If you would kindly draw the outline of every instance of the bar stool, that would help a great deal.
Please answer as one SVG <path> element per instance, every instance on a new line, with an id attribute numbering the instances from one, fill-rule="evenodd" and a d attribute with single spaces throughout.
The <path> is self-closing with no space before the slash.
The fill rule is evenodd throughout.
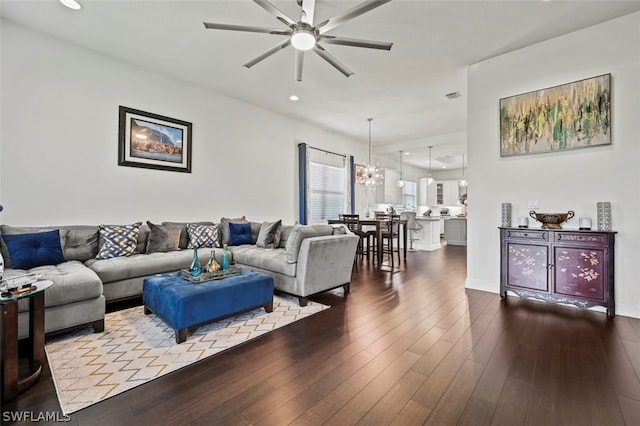
<path id="1" fill-rule="evenodd" d="M 376 216 L 377 220 L 381 221 L 380 225 L 382 228 L 381 236 L 382 240 L 382 254 L 386 253 L 389 255 L 389 259 L 392 269 L 395 265 L 394 258 L 394 252 L 397 253 L 399 265 L 401 261 L 400 248 L 400 215 L 380 214 Z M 394 239 L 396 243 L 394 247 Z"/>
<path id="2" fill-rule="evenodd" d="M 407 229 L 409 232 L 409 240 L 410 244 L 409 249 L 410 251 L 414 251 L 413 245 L 413 241 L 421 239 L 417 238 L 414 238 L 415 232 L 422 229 L 422 225 L 419 224 L 416 220 L 416 212 L 410 211 L 401 213 L 402 219 L 406 219 L 407 223 Z"/>
<path id="3" fill-rule="evenodd" d="M 351 232 L 360 237 L 360 239 L 356 253 L 356 255 L 360 255 L 361 259 L 366 253 L 366 255 L 368 259 L 371 246 L 370 245 L 370 233 L 362 231 L 362 227 L 361 227 L 358 214 L 339 214 L 339 218 Z M 364 247 L 364 243 L 366 239 L 366 251 L 365 253 Z"/>

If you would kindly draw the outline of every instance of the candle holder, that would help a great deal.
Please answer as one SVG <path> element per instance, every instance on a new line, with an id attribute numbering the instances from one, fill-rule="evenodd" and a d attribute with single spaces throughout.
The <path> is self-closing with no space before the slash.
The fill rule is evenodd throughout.
<path id="1" fill-rule="evenodd" d="M 597 202 L 597 221 L 598 231 L 611 231 L 612 227 L 611 226 L 611 202 Z"/>
<path id="2" fill-rule="evenodd" d="M 512 213 L 512 208 L 511 203 L 502 203 L 501 207 L 502 217 L 502 227 L 511 227 Z"/>

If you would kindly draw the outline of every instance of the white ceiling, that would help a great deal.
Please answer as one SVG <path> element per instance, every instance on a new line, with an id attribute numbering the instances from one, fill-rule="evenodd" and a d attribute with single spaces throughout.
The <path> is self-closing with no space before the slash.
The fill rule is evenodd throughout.
<path id="1" fill-rule="evenodd" d="M 427 168 L 427 145 L 433 145 L 434 169 L 441 166 L 459 167 L 466 140 L 466 66 L 488 58 L 640 10 L 640 1 L 480 1 L 394 0 L 330 31 L 331 35 L 395 43 L 390 51 L 386 51 L 325 44 L 330 52 L 355 73 L 348 79 L 316 55 L 306 53 L 302 83 L 294 82 L 294 48 L 289 47 L 247 70 L 241 65 L 283 40 L 285 36 L 204 29 L 202 21 L 280 28 L 287 28 L 261 7 L 249 0 L 172 1 L 168 0 L 79 0 L 84 9 L 72 12 L 55 0 L 0 0 L 0 14 L 3 18 L 67 41 L 151 70 L 197 84 L 245 101 L 362 141 L 367 143 L 368 127 L 367 118 L 372 116 L 372 141 L 376 153 L 398 159 L 400 149 L 411 152 L 404 163 Z M 361 2 L 344 0 L 317 0 L 314 23 L 336 16 Z M 295 0 L 272 0 L 273 4 L 296 20 L 301 12 Z M 450 102 L 444 94 L 459 91 L 463 96 Z M 301 97 L 297 103 L 287 99 L 294 93 Z"/>

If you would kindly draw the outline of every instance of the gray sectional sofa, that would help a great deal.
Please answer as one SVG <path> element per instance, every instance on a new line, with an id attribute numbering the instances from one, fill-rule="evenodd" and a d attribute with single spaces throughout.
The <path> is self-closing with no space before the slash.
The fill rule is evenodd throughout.
<path id="1" fill-rule="evenodd" d="M 65 262 L 55 265 L 38 266 L 27 270 L 11 268 L 10 255 L 4 241 L 0 238 L 2 253 L 7 267 L 4 276 L 10 278 L 29 273 L 39 273 L 54 283 L 45 293 L 45 332 L 50 333 L 91 324 L 96 332 L 104 330 L 105 303 L 141 296 L 143 280 L 150 275 L 188 268 L 193 258 L 193 249 L 187 249 L 186 237 L 181 238 L 179 250 L 145 254 L 150 227 L 141 225 L 136 254 L 108 259 L 96 259 L 99 247 L 99 226 L 17 227 L 0 225 L 0 235 L 32 233 L 59 229 Z M 308 296 L 342 286 L 348 294 L 353 262 L 359 238 L 340 225 L 302 225 L 282 226 L 279 244 L 274 249 L 255 246 L 261 224 L 251 222 L 252 243 L 228 247 L 234 262 L 239 266 L 266 273 L 274 277 L 274 289 L 297 296 L 301 306 L 306 305 Z M 22 299 L 19 304 L 19 337 L 28 336 L 28 302 Z M 211 248 L 198 248 L 198 255 L 203 266 L 210 259 Z M 223 249 L 215 248 L 216 257 L 219 261 Z M 165 223 L 166 225 L 186 227 L 186 223 Z"/>

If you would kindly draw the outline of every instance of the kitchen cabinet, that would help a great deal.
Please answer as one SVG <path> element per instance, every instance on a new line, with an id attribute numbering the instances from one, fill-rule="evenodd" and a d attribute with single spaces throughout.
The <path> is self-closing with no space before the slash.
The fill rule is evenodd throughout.
<path id="1" fill-rule="evenodd" d="M 397 185 L 400 179 L 400 172 L 395 170 L 386 168 L 384 170 L 384 184 L 377 187 L 376 190 L 376 203 L 393 204 L 401 204 L 403 199 L 402 188 Z"/>
<path id="2" fill-rule="evenodd" d="M 418 205 L 430 206 L 431 207 L 436 205 L 436 185 L 435 181 L 428 185 L 428 178 L 420 178 L 418 182 Z"/>
<path id="3" fill-rule="evenodd" d="M 457 180 L 448 180 L 444 181 L 440 181 L 436 182 L 436 204 L 438 205 L 453 206 L 458 205 L 458 193 L 459 193 Z"/>
<path id="4" fill-rule="evenodd" d="M 614 254 L 615 232 L 510 228 L 500 228 L 501 242 L 501 272 L 500 295 L 504 300 L 508 290 L 522 297 L 535 297 L 549 302 L 568 303 L 580 307 L 602 306 L 606 308 L 607 316 L 612 319 L 615 315 L 614 278 Z"/>

